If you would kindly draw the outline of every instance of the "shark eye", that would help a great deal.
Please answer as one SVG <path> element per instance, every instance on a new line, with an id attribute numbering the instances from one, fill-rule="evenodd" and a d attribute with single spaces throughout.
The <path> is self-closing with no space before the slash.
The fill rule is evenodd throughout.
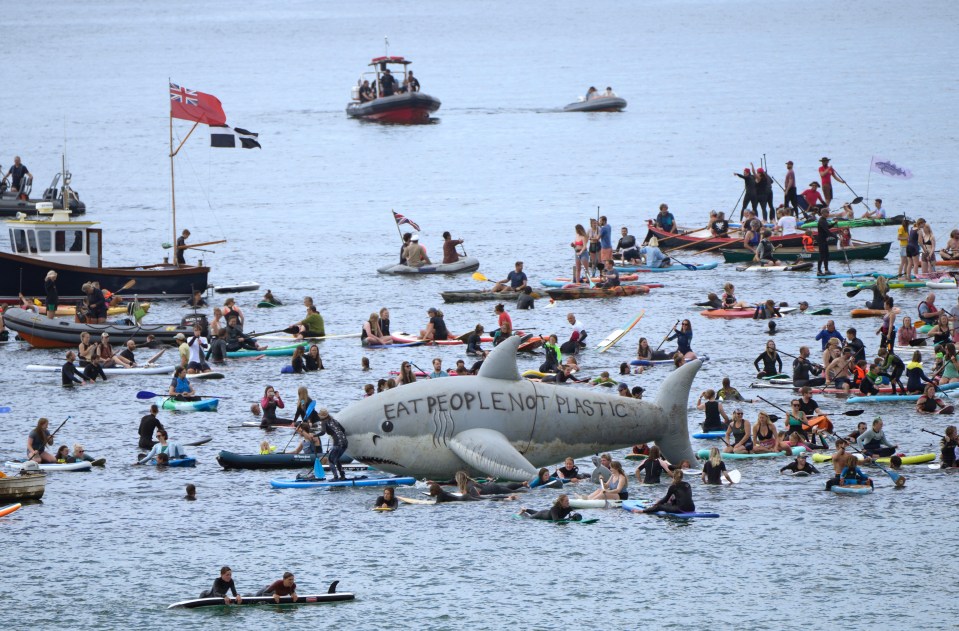
<path id="1" fill-rule="evenodd" d="M 393 424 L 391 421 L 387 420 L 381 424 L 382 430 L 386 433 L 390 433 L 393 429 Z"/>

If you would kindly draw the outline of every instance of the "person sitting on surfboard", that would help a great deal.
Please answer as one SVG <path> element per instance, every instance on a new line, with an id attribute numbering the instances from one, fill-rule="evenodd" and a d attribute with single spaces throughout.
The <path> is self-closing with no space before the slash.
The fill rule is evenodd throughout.
<path id="1" fill-rule="evenodd" d="M 890 443 L 886 437 L 883 430 L 883 422 L 881 418 L 877 416 L 872 423 L 872 427 L 865 432 L 856 439 L 857 447 L 867 456 L 873 456 L 888 457 L 894 454 L 898 446 Z"/>
<path id="2" fill-rule="evenodd" d="M 859 468 L 858 463 L 859 462 L 855 455 L 847 454 L 844 458 L 844 465 L 842 470 L 839 475 L 839 486 L 860 485 L 867 485 L 874 488 L 873 481 Z"/>
<path id="3" fill-rule="evenodd" d="M 555 501 L 552 507 L 547 510 L 535 511 L 531 509 L 522 508 L 518 514 L 522 517 L 533 519 L 553 521 L 578 521 L 582 520 L 582 516 L 577 513 L 573 513 L 570 504 L 568 494 L 561 494 Z"/>
<path id="4" fill-rule="evenodd" d="M 942 411 L 953 407 L 946 405 L 942 399 L 936 396 L 936 386 L 928 383 L 925 387 L 924 392 L 919 398 L 916 403 L 916 411 L 921 414 L 929 414 L 946 413 Z"/>
<path id="5" fill-rule="evenodd" d="M 614 499 L 624 500 L 628 499 L 628 479 L 624 472 L 622 465 L 619 461 L 612 461 L 609 467 L 611 475 L 608 481 L 601 483 L 601 487 L 589 495 L 588 499 Z"/>
<path id="6" fill-rule="evenodd" d="M 646 508 L 641 511 L 648 514 L 657 512 L 678 513 L 695 512 L 695 505 L 692 498 L 691 486 L 683 480 L 683 473 L 681 469 L 675 469 L 672 474 L 673 482 L 668 489 L 666 494 L 661 500 Z"/>

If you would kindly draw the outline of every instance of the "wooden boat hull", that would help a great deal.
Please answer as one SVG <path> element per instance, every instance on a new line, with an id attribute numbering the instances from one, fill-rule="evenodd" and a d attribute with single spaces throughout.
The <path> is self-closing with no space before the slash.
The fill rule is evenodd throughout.
<path id="1" fill-rule="evenodd" d="M 610 288 L 593 288 L 585 287 L 548 290 L 549 296 L 555 300 L 568 300 L 590 298 L 614 298 L 626 296 L 640 295 L 649 293 L 649 288 L 643 285 L 635 286 L 630 285 Z"/>
<path id="2" fill-rule="evenodd" d="M 846 260 L 881 260 L 887 256 L 891 247 L 891 242 L 878 242 L 836 250 L 830 249 L 830 261 L 842 263 Z M 819 250 L 807 251 L 802 248 L 778 248 L 774 255 L 776 260 L 785 262 L 801 260 L 819 262 Z M 740 263 L 752 261 L 754 257 L 753 253 L 747 250 L 738 250 L 720 249 L 726 263 Z"/>
<path id="3" fill-rule="evenodd" d="M 493 292 L 490 290 L 454 290 L 448 291 L 440 292 L 444 302 L 449 303 L 468 302 L 491 301 L 497 301 L 508 302 L 517 300 L 521 294 L 518 292 L 507 291 L 501 292 Z M 532 298 L 538 298 L 542 297 L 541 292 L 533 291 Z"/>
<path id="4" fill-rule="evenodd" d="M 38 500 L 42 498 L 45 488 L 46 476 L 42 474 L 33 473 L 0 478 L 0 503 L 5 502 L 18 502 L 26 500 Z"/>
<path id="5" fill-rule="evenodd" d="M 706 234 L 704 230 L 697 230 L 686 234 L 680 233 L 675 234 L 666 232 L 653 226 L 651 223 L 647 226 L 648 230 L 644 242 L 655 236 L 658 240 L 660 249 L 682 248 L 683 250 L 700 251 L 709 249 L 716 253 L 720 248 L 731 249 L 743 249 L 743 236 L 741 232 L 737 238 L 721 238 L 701 235 Z M 785 236 L 773 236 L 770 240 L 774 246 L 802 248 L 802 234 Z M 835 243 L 834 237 L 829 243 Z"/>
<path id="6" fill-rule="evenodd" d="M 62 302 L 76 302 L 84 297 L 80 292 L 81 286 L 88 281 L 99 281 L 101 288 L 117 293 L 129 280 L 136 280 L 136 286 L 125 294 L 135 294 L 142 299 L 184 299 L 192 296 L 193 290 L 206 291 L 209 267 L 167 265 L 163 264 L 131 267 L 87 267 L 63 264 L 35 259 L 7 252 L 0 252 L 0 302 L 19 302 L 18 294 L 22 292 L 26 296 L 45 296 L 44 280 L 48 271 L 53 270 L 58 273 L 57 284 Z"/>

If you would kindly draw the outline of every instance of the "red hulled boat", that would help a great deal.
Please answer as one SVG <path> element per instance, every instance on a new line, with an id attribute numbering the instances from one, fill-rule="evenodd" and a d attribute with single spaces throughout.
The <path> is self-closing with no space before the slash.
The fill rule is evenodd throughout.
<path id="1" fill-rule="evenodd" d="M 346 112 L 350 117 L 379 122 L 401 124 L 422 124 L 430 122 L 430 114 L 438 110 L 441 104 L 439 99 L 419 91 L 419 84 L 408 67 L 412 62 L 402 57 L 392 56 L 374 57 L 369 65 L 374 69 L 363 74 L 357 84 L 352 90 L 352 101 L 347 105 Z M 390 69 L 390 65 L 398 67 L 399 71 L 394 75 Z"/>
<path id="2" fill-rule="evenodd" d="M 743 241 L 744 237 L 742 232 L 736 230 L 737 237 L 723 238 L 713 236 L 707 228 L 685 232 L 669 233 L 653 225 L 653 221 L 648 221 L 648 231 L 644 241 L 648 241 L 652 237 L 657 237 L 660 248 L 676 248 L 681 247 L 686 250 L 695 251 L 700 251 L 709 249 L 718 254 L 720 249 L 744 249 Z M 776 247 L 803 247 L 802 239 L 803 233 L 784 236 L 774 236 L 769 239 Z M 835 238 L 831 238 L 831 243 L 835 243 Z M 815 231 L 811 234 L 816 237 Z"/>

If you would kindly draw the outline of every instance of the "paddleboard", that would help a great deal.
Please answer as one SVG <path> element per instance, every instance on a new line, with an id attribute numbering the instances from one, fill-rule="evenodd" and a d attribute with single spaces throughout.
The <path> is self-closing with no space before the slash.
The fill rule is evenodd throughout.
<path id="1" fill-rule="evenodd" d="M 191 380 L 213 380 L 222 379 L 226 376 L 220 372 L 212 371 L 210 372 L 198 373 L 186 375 Z"/>
<path id="2" fill-rule="evenodd" d="M 809 477 L 811 474 L 807 471 L 795 471 L 787 470 L 780 473 L 793 477 Z"/>
<path id="3" fill-rule="evenodd" d="M 785 452 L 763 453 L 758 454 L 754 453 L 750 453 L 742 454 L 721 452 L 721 456 L 723 460 L 739 460 L 762 459 L 781 457 L 786 457 Z M 704 449 L 697 452 L 696 455 L 698 459 L 705 460 L 709 458 L 709 450 Z M 792 447 L 792 456 L 796 456 L 800 453 L 805 451 L 804 446 Z"/>
<path id="4" fill-rule="evenodd" d="M 838 494 L 859 495 L 872 494 L 874 489 L 868 485 L 846 485 L 844 486 L 834 485 L 829 489 L 833 492 Z"/>
<path id="5" fill-rule="evenodd" d="M 0 517 L 8 515 L 20 509 L 23 506 L 19 503 L 15 503 L 7 506 L 0 507 Z"/>
<path id="6" fill-rule="evenodd" d="M 248 282 L 231 285 L 215 286 L 211 286 L 216 293 L 235 293 L 259 290 L 260 284 L 254 281 L 248 281 Z"/>
<path id="7" fill-rule="evenodd" d="M 416 498 L 411 498 L 399 496 L 396 496 L 399 501 L 403 503 L 414 505 L 434 505 L 436 504 L 435 500 L 431 500 Z"/>
<path id="8" fill-rule="evenodd" d="M 654 512 L 656 513 L 650 513 L 651 515 L 681 519 L 710 518 L 718 518 L 720 514 L 716 513 L 695 512 L 685 513 Z M 642 512 L 646 505 L 639 500 L 623 500 L 622 509 L 632 513 Z"/>
<path id="9" fill-rule="evenodd" d="M 41 471 L 59 471 L 64 472 L 85 471 L 89 471 L 93 468 L 91 462 L 85 461 L 79 461 L 74 463 L 43 463 L 38 465 Z M 24 463 L 20 462 L 6 461 L 6 468 L 14 470 L 21 470 Z"/>
<path id="10" fill-rule="evenodd" d="M 727 470 L 730 480 L 726 480 L 725 476 L 721 476 L 721 483 L 725 485 L 737 484 L 741 482 L 742 476 L 739 470 Z"/>
<path id="11" fill-rule="evenodd" d="M 332 479 L 322 480 L 272 479 L 269 484 L 274 488 L 318 488 L 341 487 L 362 487 L 381 486 L 414 485 L 417 481 L 412 477 L 397 477 L 393 478 L 352 478 L 345 480 L 332 481 Z"/>
<path id="12" fill-rule="evenodd" d="M 709 432 L 703 432 L 695 433 L 691 436 L 695 439 L 708 440 L 717 440 L 725 438 L 726 431 L 711 431 Z"/>
<path id="13" fill-rule="evenodd" d="M 603 353 L 607 351 L 634 328 L 644 316 L 645 310 L 641 310 L 639 314 L 628 323 L 621 328 L 614 331 L 596 346 L 600 353 Z"/>
<path id="14" fill-rule="evenodd" d="M 259 340 L 268 341 L 284 342 L 290 344 L 301 342 L 317 342 L 327 340 L 337 339 L 356 338 L 361 337 L 361 333 L 348 334 L 328 335 L 316 337 L 308 337 L 299 339 L 290 334 L 284 334 L 256 335 L 255 333 L 251 335 Z"/>
<path id="15" fill-rule="evenodd" d="M 167 366 L 150 366 L 127 368 L 104 368 L 104 373 L 110 376 L 133 375 L 145 375 L 168 374 L 172 373 L 175 367 L 172 365 Z M 62 371 L 62 366 L 30 364 L 26 366 L 26 372 L 51 373 L 60 374 Z"/>
<path id="16" fill-rule="evenodd" d="M 847 398 L 847 403 L 852 404 L 852 403 L 883 402 L 917 402 L 921 395 L 885 395 L 879 394 L 881 395 L 863 396 L 855 396 Z"/>
<path id="17" fill-rule="evenodd" d="M 577 509 L 593 509 L 620 508 L 623 500 L 613 499 L 593 499 L 595 500 L 576 498 L 570 498 L 569 502 L 571 507 Z"/>
<path id="18" fill-rule="evenodd" d="M 200 598 L 183 601 L 169 605 L 167 609 L 182 608 L 235 607 L 240 606 L 257 606 L 262 605 L 271 606 L 312 605 L 333 602 L 355 600 L 355 594 L 347 592 L 336 592 L 336 587 L 339 581 L 334 581 L 330 586 L 327 593 L 319 594 L 298 594 L 298 599 L 294 602 L 291 596 L 283 596 L 276 600 L 271 596 L 243 596 L 242 602 L 225 605 L 223 597 Z"/>
<path id="19" fill-rule="evenodd" d="M 558 524 L 592 524 L 598 522 L 598 518 L 585 519 L 579 520 L 549 520 L 533 519 L 525 515 L 515 514 L 512 515 L 513 519 L 532 522 L 538 522 Z"/>

